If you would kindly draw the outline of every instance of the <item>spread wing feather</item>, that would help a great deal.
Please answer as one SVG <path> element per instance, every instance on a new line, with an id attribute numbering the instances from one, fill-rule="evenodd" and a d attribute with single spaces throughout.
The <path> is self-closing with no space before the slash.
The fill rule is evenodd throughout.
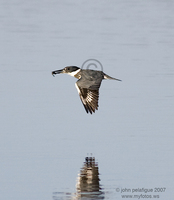
<path id="1" fill-rule="evenodd" d="M 95 90 L 97 89 L 94 90 L 86 88 L 80 87 L 78 83 L 80 82 L 80 80 L 76 82 L 76 87 L 77 89 L 81 100 L 87 113 L 90 112 L 92 115 L 92 112 L 95 112 L 95 110 L 98 110 L 98 105 L 99 93 L 99 89 Z"/>
<path id="2" fill-rule="evenodd" d="M 79 95 L 82 102 L 84 106 L 87 113 L 90 112 L 92 115 L 92 112 L 95 112 L 95 110 L 98 110 L 98 105 L 99 91 L 97 90 L 91 90 L 82 88 L 78 88 L 80 89 L 80 91 Z"/>
<path id="3" fill-rule="evenodd" d="M 97 110 L 98 110 L 99 90 L 100 85 L 103 78 L 104 77 L 103 72 L 99 73 L 92 73 L 94 72 L 89 70 L 85 70 L 81 72 L 83 72 L 83 76 L 75 83 L 77 84 L 75 84 L 79 94 L 81 100 L 87 113 L 90 112 L 91 114 Z"/>

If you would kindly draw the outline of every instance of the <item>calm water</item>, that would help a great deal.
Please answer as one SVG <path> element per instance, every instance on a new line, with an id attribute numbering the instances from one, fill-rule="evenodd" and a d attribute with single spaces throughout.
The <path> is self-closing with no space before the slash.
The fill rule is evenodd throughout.
<path id="1" fill-rule="evenodd" d="M 72 199 L 124 199 L 125 195 L 136 195 L 127 198 L 141 199 L 156 198 L 162 200 L 173 199 L 174 193 L 174 174 L 173 170 L 174 162 L 174 88 L 174 11 L 174 0 L 152 0 L 142 1 L 134 0 L 126 1 L 119 0 L 103 1 L 58 1 L 54 0 L 46 1 L 24 1 L 18 0 L 10 1 L 0 0 L 0 30 L 1 40 L 0 51 L 1 55 L 0 64 L 0 111 L 1 115 L 0 138 L 0 199 L 6 200 L 35 199 L 45 200 Z M 53 78 L 50 71 L 63 68 L 68 65 L 76 65 L 80 67 L 84 61 L 91 58 L 95 58 L 101 62 L 105 73 L 109 75 L 122 80 L 122 82 L 104 80 L 100 89 L 99 109 L 94 115 L 86 114 L 75 87 L 76 80 L 70 76 L 60 75 Z M 86 157 L 93 158 L 91 162 L 85 160 Z"/>

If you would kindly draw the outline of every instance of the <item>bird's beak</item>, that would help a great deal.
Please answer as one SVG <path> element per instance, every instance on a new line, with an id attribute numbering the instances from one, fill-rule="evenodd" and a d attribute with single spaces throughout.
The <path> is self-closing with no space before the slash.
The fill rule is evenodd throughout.
<path id="1" fill-rule="evenodd" d="M 64 69 L 60 69 L 62 70 L 58 70 L 52 71 L 52 75 L 55 76 L 53 75 L 64 73 Z"/>

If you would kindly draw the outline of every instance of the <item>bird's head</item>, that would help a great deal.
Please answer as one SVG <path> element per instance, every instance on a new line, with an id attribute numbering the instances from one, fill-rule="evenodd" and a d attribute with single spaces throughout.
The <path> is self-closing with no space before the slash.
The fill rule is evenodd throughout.
<path id="1" fill-rule="evenodd" d="M 52 71 L 52 74 L 53 76 L 57 74 L 65 73 L 71 75 L 76 74 L 79 70 L 80 72 L 80 68 L 76 66 L 68 66 L 64 68 L 64 69 Z"/>

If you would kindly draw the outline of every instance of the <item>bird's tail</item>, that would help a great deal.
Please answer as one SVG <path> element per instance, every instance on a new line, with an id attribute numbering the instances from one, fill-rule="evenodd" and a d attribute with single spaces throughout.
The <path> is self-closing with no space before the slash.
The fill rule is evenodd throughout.
<path id="1" fill-rule="evenodd" d="M 120 81 L 122 80 L 118 79 L 108 76 L 110 75 L 104 74 L 104 79 L 108 79 Z"/>

